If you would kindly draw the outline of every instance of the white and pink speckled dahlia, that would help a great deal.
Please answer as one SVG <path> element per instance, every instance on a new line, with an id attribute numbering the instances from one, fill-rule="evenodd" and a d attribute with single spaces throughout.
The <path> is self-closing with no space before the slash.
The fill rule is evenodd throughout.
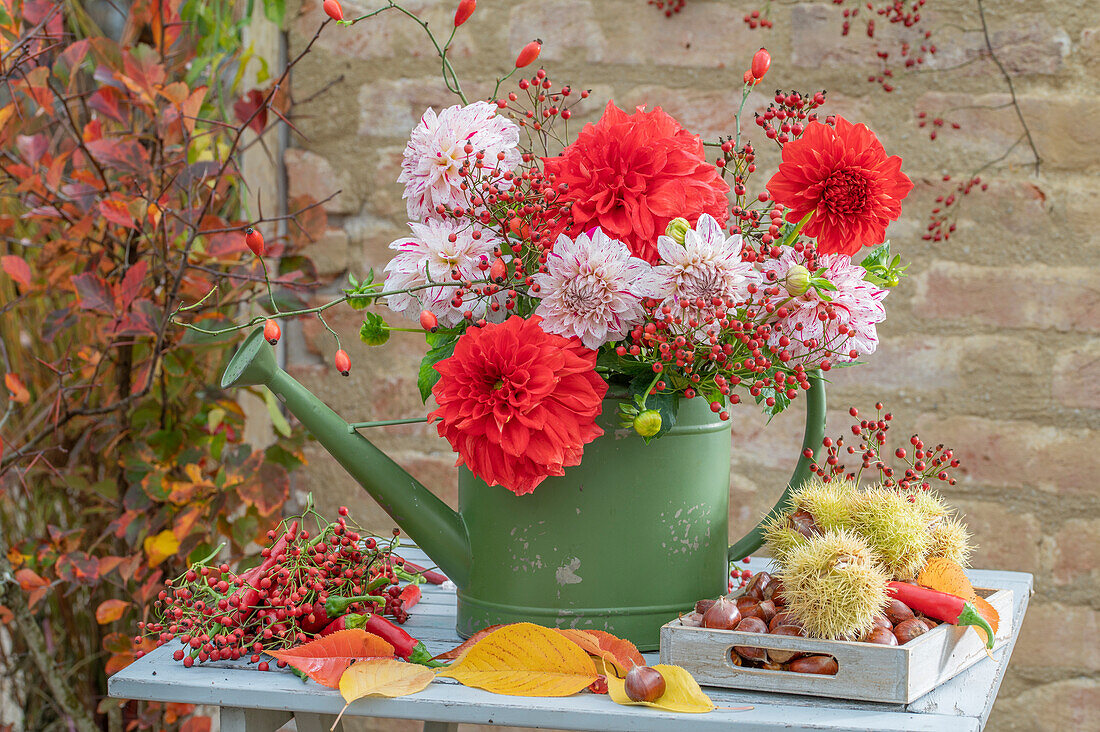
<path id="1" fill-rule="evenodd" d="M 533 279 L 540 289 L 538 296 L 542 299 L 534 313 L 542 318 L 541 326 L 546 332 L 580 339 L 587 348 L 596 349 L 605 343 L 622 339 L 632 327 L 644 319 L 640 290 L 651 275 L 650 264 L 632 255 L 626 244 L 607 235 L 597 227 L 587 234 L 581 234 L 574 240 L 562 233 L 547 257 L 547 272 L 535 275 Z"/>
<path id="2" fill-rule="evenodd" d="M 468 206 L 465 192 L 459 188 L 464 179 L 459 172 L 468 160 L 472 169 L 477 152 L 484 152 L 487 168 L 483 169 L 483 175 L 488 175 L 494 164 L 501 171 L 512 170 L 522 159 L 518 149 L 519 129 L 514 123 L 496 113 L 496 106 L 486 101 L 478 101 L 466 106 L 456 105 L 443 110 L 438 114 L 430 107 L 412 132 L 403 154 L 402 171 L 397 181 L 404 184 L 408 216 L 418 222 L 436 215 L 436 207 L 441 204 L 451 207 Z M 500 153 L 504 155 L 503 160 L 497 161 Z M 468 144 L 472 152 L 465 152 Z"/>
<path id="3" fill-rule="evenodd" d="M 851 261 L 851 257 L 843 254 L 827 254 L 819 257 L 819 265 L 826 270 L 820 276 L 835 285 L 836 290 L 824 292 L 831 299 L 827 301 L 812 287 L 784 304 L 788 314 L 775 322 L 776 328 L 768 342 L 775 347 L 785 335 L 791 341 L 787 348 L 795 362 L 808 356 L 813 360 L 825 358 L 840 362 L 850 362 L 875 351 L 878 342 L 876 325 L 887 317 L 882 301 L 889 292 L 863 280 L 866 270 Z M 804 256 L 788 248 L 778 259 L 765 264 L 765 269 L 775 270 L 779 283 L 784 283 L 792 266 L 805 266 Z"/>
<path id="4" fill-rule="evenodd" d="M 760 282 L 759 275 L 750 263 L 742 261 L 742 239 L 740 235 L 727 236 L 719 223 L 707 213 L 699 217 L 696 227 L 686 230 L 682 246 L 666 234 L 658 238 L 657 247 L 662 263 L 653 268 L 652 286 L 647 294 L 660 300 L 671 309 L 670 318 L 680 318 L 682 332 L 694 332 L 714 310 L 713 298 L 719 298 L 724 302 L 741 302 L 749 297 L 748 285 Z M 696 320 L 697 326 L 690 326 L 690 320 Z M 701 298 L 703 302 L 701 306 L 696 302 Z"/>
<path id="5" fill-rule="evenodd" d="M 430 219 L 422 223 L 413 222 L 409 224 L 412 235 L 394 241 L 388 246 L 397 252 L 385 268 L 386 278 L 384 286 L 385 290 L 397 290 L 429 284 L 429 282 L 453 283 L 452 272 L 457 271 L 462 279 L 473 280 L 483 277 L 483 272 L 478 268 L 482 261 L 490 262 L 495 258 L 493 252 L 500 240 L 491 230 L 474 226 L 464 221 Z M 451 302 L 455 295 L 456 287 L 440 285 L 387 297 L 387 303 L 390 309 L 413 319 L 417 318 L 421 310 L 428 310 L 435 314 L 443 327 L 453 327 L 462 321 L 464 310 L 472 310 L 477 318 L 485 314 L 487 302 L 467 300 L 457 309 Z M 474 230 L 480 231 L 480 239 L 474 239 Z M 456 241 L 449 240 L 452 234 Z"/>

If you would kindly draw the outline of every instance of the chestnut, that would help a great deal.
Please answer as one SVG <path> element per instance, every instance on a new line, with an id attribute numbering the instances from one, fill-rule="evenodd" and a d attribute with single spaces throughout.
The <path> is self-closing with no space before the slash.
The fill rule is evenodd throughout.
<path id="1" fill-rule="evenodd" d="M 789 613 L 785 611 L 778 611 L 768 622 L 769 628 L 769 632 L 773 632 L 776 628 L 787 625 L 801 628 L 802 624 Z"/>
<path id="2" fill-rule="evenodd" d="M 769 601 L 765 600 L 759 602 L 742 604 L 740 608 L 743 617 L 756 617 L 763 621 L 766 625 L 769 621 L 776 613 L 774 605 Z"/>
<path id="3" fill-rule="evenodd" d="M 681 624 L 686 627 L 702 627 L 702 616 L 697 612 L 693 612 L 686 615 L 680 616 Z"/>
<path id="4" fill-rule="evenodd" d="M 788 670 L 800 673 L 806 673 L 824 675 L 835 675 L 838 670 L 838 665 L 836 660 L 832 656 L 818 655 L 813 655 L 793 660 L 788 665 Z"/>
<path id="5" fill-rule="evenodd" d="M 767 652 L 769 660 L 776 663 L 786 663 L 794 659 L 802 657 L 806 654 L 799 651 L 791 650 L 769 649 Z M 799 637 L 803 637 L 805 634 L 802 628 L 788 625 L 779 627 L 770 632 L 773 635 Z"/>
<path id="6" fill-rule="evenodd" d="M 753 575 L 746 586 L 745 591 L 745 596 L 750 596 L 759 601 L 765 599 L 765 593 L 768 586 L 773 580 L 772 576 L 767 571 L 762 571 Z"/>
<path id="7" fill-rule="evenodd" d="M 782 580 L 773 577 L 772 581 L 766 586 L 764 593 L 764 599 L 770 600 L 778 607 L 783 607 L 786 603 L 782 596 L 783 585 Z"/>
<path id="8" fill-rule="evenodd" d="M 895 626 L 907 620 L 913 619 L 915 616 L 913 612 L 909 607 L 899 600 L 895 598 L 890 598 L 884 612 L 887 619 Z"/>
<path id="9" fill-rule="evenodd" d="M 734 630 L 739 632 L 754 633 L 767 633 L 767 625 L 763 620 L 757 617 L 744 617 Z M 744 659 L 750 661 L 758 661 L 763 662 L 767 660 L 767 652 L 762 648 L 735 646 L 733 650 Z"/>
<path id="10" fill-rule="evenodd" d="M 812 514 L 804 509 L 800 509 L 792 513 L 788 518 L 788 526 L 807 538 L 813 538 L 821 533 Z"/>
<path id="11" fill-rule="evenodd" d="M 702 626 L 706 628 L 728 630 L 734 629 L 743 618 L 735 602 L 723 597 L 715 601 L 702 616 Z"/>
<path id="12" fill-rule="evenodd" d="M 695 605 L 695 612 L 701 615 L 705 614 L 708 609 L 717 601 L 713 599 L 703 599 L 697 601 Z"/>
<path id="13" fill-rule="evenodd" d="M 892 630 L 893 624 L 890 620 L 883 615 L 876 615 L 873 620 L 875 627 L 880 627 L 885 629 Z"/>
<path id="14" fill-rule="evenodd" d="M 861 638 L 861 642 L 893 646 L 898 645 L 898 640 L 891 628 L 876 626 L 873 630 L 867 633 Z"/>
<path id="15" fill-rule="evenodd" d="M 904 644 L 928 632 L 930 629 L 926 623 L 916 618 L 903 621 L 894 627 L 893 632 L 899 644 Z"/>
<path id="16" fill-rule="evenodd" d="M 654 702 L 664 694 L 666 689 L 666 683 L 661 673 L 655 669 L 647 666 L 635 666 L 626 674 L 624 688 L 627 697 L 633 701 Z"/>

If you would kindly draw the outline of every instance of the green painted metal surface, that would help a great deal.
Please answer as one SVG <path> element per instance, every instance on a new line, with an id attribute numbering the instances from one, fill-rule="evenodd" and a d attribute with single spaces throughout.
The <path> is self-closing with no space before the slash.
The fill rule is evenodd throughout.
<path id="1" fill-rule="evenodd" d="M 243 343 L 222 377 L 222 387 L 263 384 L 270 388 L 317 439 L 458 586 L 458 632 L 466 636 L 490 624 L 530 621 L 550 626 L 602 629 L 633 641 L 644 651 L 658 648 L 658 627 L 702 598 L 718 596 L 726 590 L 727 562 L 759 547 L 759 527 L 732 547 L 727 546 L 731 425 L 718 419 L 702 399 L 681 400 L 675 428 L 647 446 L 633 431 L 616 427 L 616 399 L 606 400 L 599 422 L 606 433 L 586 446 L 583 463 L 547 480 L 530 495 L 516 496 L 500 486 L 487 486 L 464 468 L 460 470 L 459 513 L 453 510 L 360 435 L 339 416 L 276 365 L 273 351 L 257 328 Z M 818 448 L 824 428 L 824 388 L 817 378 L 807 396 L 807 425 L 804 447 Z M 807 476 L 809 461 L 801 456 L 791 483 L 796 485 Z M 773 510 L 783 508 L 786 491 Z"/>

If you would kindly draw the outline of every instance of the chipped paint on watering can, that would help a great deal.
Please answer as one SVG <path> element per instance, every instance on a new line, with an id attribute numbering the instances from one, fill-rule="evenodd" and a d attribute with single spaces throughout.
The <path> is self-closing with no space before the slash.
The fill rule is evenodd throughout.
<path id="1" fill-rule="evenodd" d="M 279 367 L 259 328 L 243 342 L 222 376 L 222 386 L 266 385 L 416 543 L 424 549 L 458 587 L 457 631 L 465 637 L 488 625 L 524 621 L 550 626 L 600 629 L 634 641 L 643 650 L 657 649 L 660 626 L 701 599 L 724 593 L 729 559 L 740 558 L 761 545 L 760 527 L 728 548 L 730 426 L 712 413 L 704 399 L 680 400 L 675 427 L 647 446 L 635 432 L 616 428 L 617 399 L 606 399 L 598 421 L 606 433 L 586 446 L 582 463 L 544 481 L 531 495 L 517 496 L 499 486 L 489 486 L 460 467 L 459 512 L 453 510 L 346 423 L 338 415 Z M 817 378 L 807 397 L 807 427 L 802 448 L 819 446 L 824 430 L 824 393 Z M 808 475 L 809 460 L 802 458 L 789 484 L 796 486 Z M 773 511 L 786 505 L 786 490 Z"/>

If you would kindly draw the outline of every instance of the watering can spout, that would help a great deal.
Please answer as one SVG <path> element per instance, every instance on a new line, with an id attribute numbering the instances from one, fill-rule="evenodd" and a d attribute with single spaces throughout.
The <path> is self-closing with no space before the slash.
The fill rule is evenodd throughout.
<path id="1" fill-rule="evenodd" d="M 262 385 L 271 390 L 317 439 L 381 506 L 395 521 L 439 566 L 442 571 L 460 587 L 465 585 L 470 573 L 471 553 L 466 526 L 462 517 L 366 439 L 356 432 L 330 408 L 277 365 L 273 348 L 263 339 L 262 327 L 250 334 L 231 359 L 221 380 L 222 388 Z"/>

